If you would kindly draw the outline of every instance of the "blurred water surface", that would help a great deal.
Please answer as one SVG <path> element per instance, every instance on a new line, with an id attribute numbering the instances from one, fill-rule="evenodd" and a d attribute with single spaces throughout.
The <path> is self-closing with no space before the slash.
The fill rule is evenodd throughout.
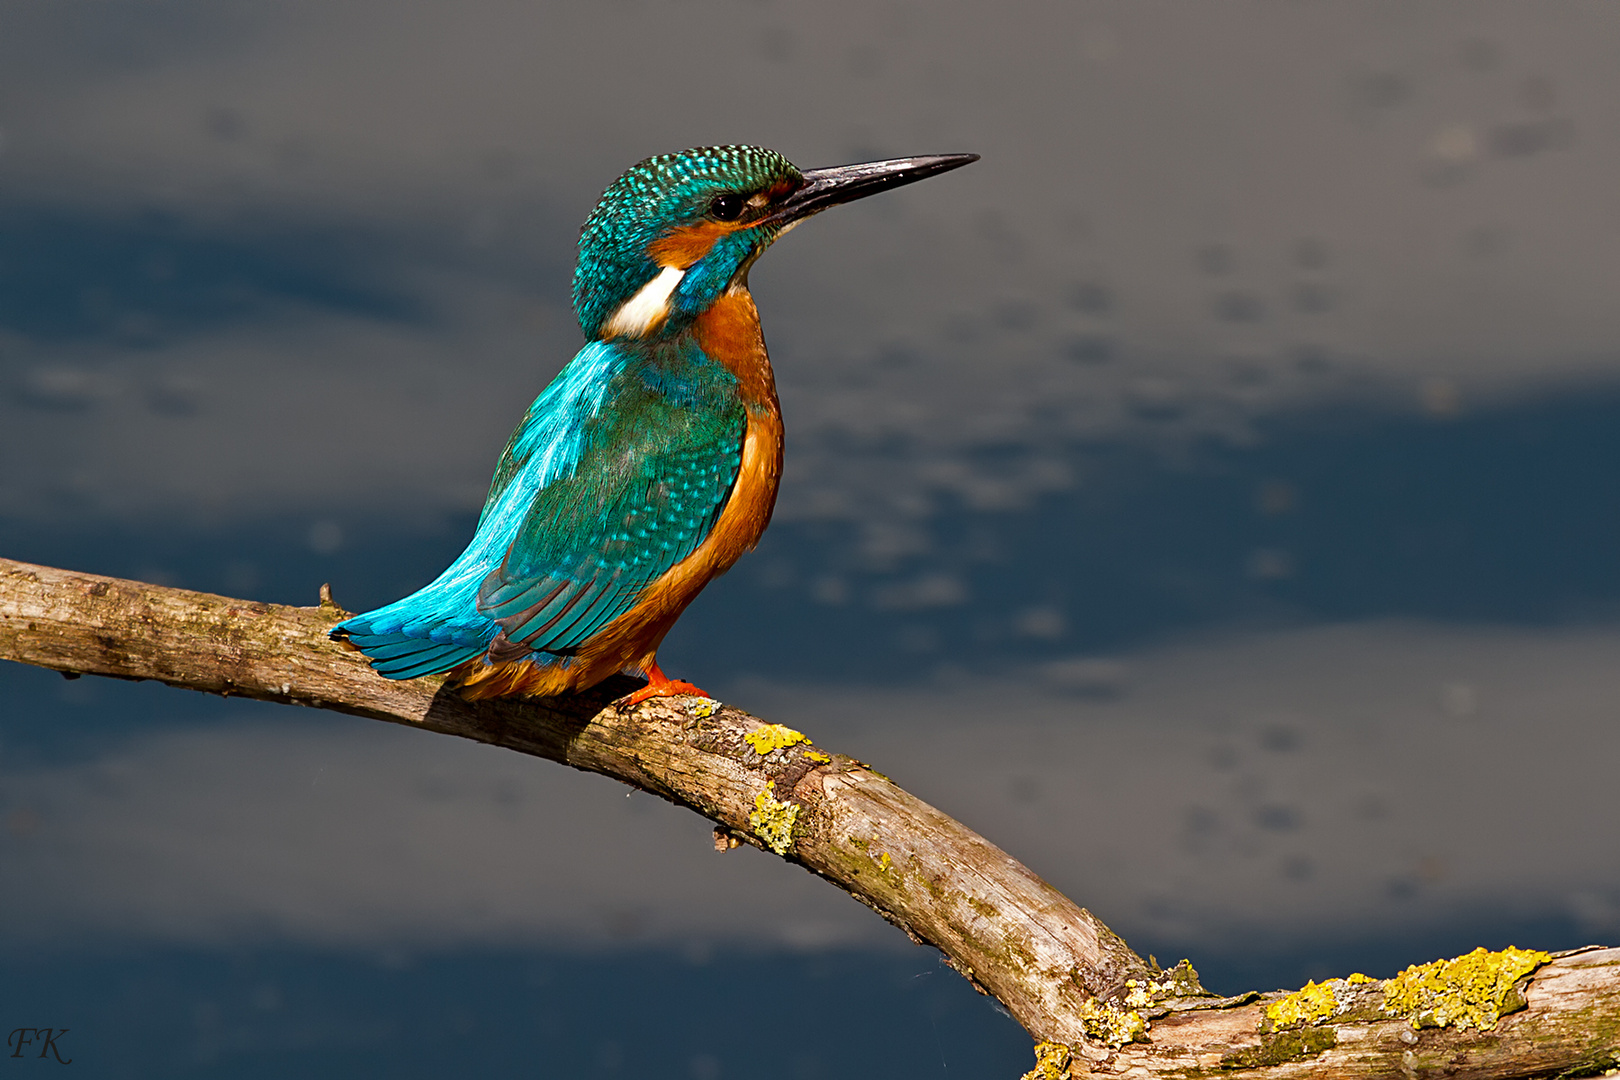
<path id="1" fill-rule="evenodd" d="M 323 580 L 353 610 L 388 601 L 429 580 L 464 544 L 506 432 L 580 342 L 567 304 L 576 228 L 607 181 L 644 155 L 710 142 L 760 142 L 809 167 L 914 152 L 978 151 L 974 168 L 822 216 L 771 251 L 752 274 L 781 385 L 790 446 L 777 521 L 757 552 L 705 593 L 666 643 L 669 671 L 868 760 L 995 840 L 1165 963 L 1187 954 L 1221 991 L 1401 966 L 1485 944 L 1561 948 L 1620 934 L 1620 865 L 1590 855 L 1613 846 L 1620 622 L 1620 246 L 1619 14 L 1603 3 L 960 4 L 507 3 L 0 3 L 0 554 L 266 600 L 309 604 Z M 702 821 L 595 777 L 362 721 L 6 666 L 0 675 L 0 1013 L 63 1028 L 81 1071 L 105 1076 L 408 1075 L 461 1071 L 586 1076 L 846 1075 L 929 1076 L 1027 1069 L 1024 1035 L 958 978 L 851 900 L 753 850 L 714 857 Z M 802 1031 L 785 1050 L 758 1041 L 786 1016 Z"/>

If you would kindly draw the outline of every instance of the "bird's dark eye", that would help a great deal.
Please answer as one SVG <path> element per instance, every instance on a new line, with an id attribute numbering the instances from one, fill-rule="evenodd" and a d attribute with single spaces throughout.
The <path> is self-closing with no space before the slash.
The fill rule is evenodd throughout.
<path id="1" fill-rule="evenodd" d="M 710 216 L 719 221 L 735 221 L 741 216 L 745 203 L 743 196 L 734 192 L 724 192 L 714 197 L 711 201 L 709 209 Z"/>

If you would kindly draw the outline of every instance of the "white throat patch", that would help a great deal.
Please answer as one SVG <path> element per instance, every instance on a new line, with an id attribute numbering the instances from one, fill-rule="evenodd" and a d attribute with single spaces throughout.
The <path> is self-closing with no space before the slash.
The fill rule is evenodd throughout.
<path id="1" fill-rule="evenodd" d="M 603 325 L 602 332 L 604 337 L 624 336 L 641 337 L 659 324 L 668 315 L 670 298 L 687 271 L 674 267 L 664 267 L 661 272 L 621 306 Z"/>

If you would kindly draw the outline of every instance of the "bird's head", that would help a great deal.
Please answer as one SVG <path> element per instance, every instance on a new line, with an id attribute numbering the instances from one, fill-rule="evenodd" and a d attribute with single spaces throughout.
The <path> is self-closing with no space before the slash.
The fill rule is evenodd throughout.
<path id="1" fill-rule="evenodd" d="M 582 228 L 573 291 L 575 311 L 587 339 L 636 339 L 677 334 L 730 288 L 744 282 L 749 266 L 774 239 L 807 217 L 822 209 L 943 172 L 977 160 L 974 154 L 915 157 L 804 171 L 773 150 L 746 146 L 718 146 L 651 157 L 634 166 L 610 185 Z"/>

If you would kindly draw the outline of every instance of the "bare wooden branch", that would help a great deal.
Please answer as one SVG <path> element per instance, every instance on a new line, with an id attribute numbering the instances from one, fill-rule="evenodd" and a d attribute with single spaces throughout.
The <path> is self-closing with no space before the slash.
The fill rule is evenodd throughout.
<path id="1" fill-rule="evenodd" d="M 300 608 L 259 603 L 0 560 L 0 657 L 69 673 L 158 680 L 173 686 L 341 711 L 486 742 L 610 776 L 694 810 L 715 822 L 717 848 L 740 840 L 775 852 L 844 889 L 919 941 L 938 947 L 957 970 L 996 998 L 1038 1039 L 1053 1044 L 1035 1077 L 1096 1072 L 1142 1076 L 1415 1076 L 1434 1071 L 1461 1077 L 1531 1076 L 1605 1067 L 1620 1059 L 1620 950 L 1589 951 L 1556 958 L 1516 984 L 1525 1006 L 1486 1030 L 1453 1026 L 1415 1030 L 1409 1017 L 1383 1013 L 1375 979 L 1353 985 L 1327 1011 L 1279 1021 L 1279 994 L 1219 1000 L 1204 993 L 1189 965 L 1160 973 L 1095 918 L 989 842 L 854 759 L 823 750 L 800 734 L 715 702 L 690 698 L 658 699 L 622 714 L 606 704 L 634 684 L 625 680 L 573 698 L 467 703 L 438 679 L 391 682 L 375 676 L 360 656 L 328 641 L 325 631 L 346 614 L 323 592 L 321 607 Z"/>

